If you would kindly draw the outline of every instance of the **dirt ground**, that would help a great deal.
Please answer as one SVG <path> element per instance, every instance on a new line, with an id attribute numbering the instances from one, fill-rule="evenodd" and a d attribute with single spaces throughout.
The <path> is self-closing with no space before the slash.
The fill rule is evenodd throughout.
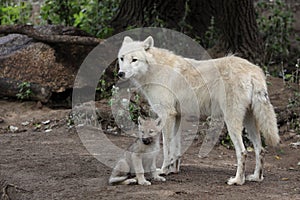
<path id="1" fill-rule="evenodd" d="M 229 186 L 225 183 L 227 179 L 235 174 L 236 166 L 235 151 L 220 145 L 215 147 L 206 158 L 198 158 L 198 154 L 201 143 L 195 140 L 183 156 L 181 169 L 180 173 L 166 176 L 167 182 L 155 182 L 150 186 L 131 185 L 127 186 L 111 186 L 107 184 L 111 169 L 96 159 L 88 152 L 77 134 L 76 129 L 69 126 L 67 117 L 71 110 L 67 109 L 53 110 L 45 106 L 41 106 L 34 102 L 17 102 L 5 100 L 0 100 L 0 118 L 4 120 L 0 125 L 0 185 L 12 199 L 31 200 L 37 200 L 42 199 L 46 200 L 95 199 L 219 199 L 231 199 L 235 200 L 242 199 L 287 199 L 300 200 L 300 147 L 292 144 L 300 141 L 300 136 L 288 131 L 281 133 L 282 143 L 280 148 L 276 149 L 267 148 L 265 163 L 265 179 L 262 183 L 247 182 L 242 186 Z M 128 146 L 134 139 L 129 137 L 110 135 L 106 136 L 113 142 L 123 147 Z M 253 152 L 249 152 L 246 165 L 246 173 L 250 174 L 254 169 L 255 160 Z M 284 90 L 278 89 L 272 89 L 271 100 L 279 102 L 282 98 Z M 281 87 L 276 81 L 272 86 Z M 2 189 L 0 196 L 4 193 Z"/>

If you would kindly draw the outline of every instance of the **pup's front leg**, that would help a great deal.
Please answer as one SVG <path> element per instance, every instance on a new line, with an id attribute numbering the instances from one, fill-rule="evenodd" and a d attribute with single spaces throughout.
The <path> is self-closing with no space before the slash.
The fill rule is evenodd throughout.
<path id="1" fill-rule="evenodd" d="M 140 154 L 133 154 L 132 157 L 132 161 L 133 165 L 136 175 L 137 181 L 139 185 L 151 185 L 151 182 L 147 181 L 145 178 L 144 174 L 144 170 L 142 162 L 142 159 Z"/>

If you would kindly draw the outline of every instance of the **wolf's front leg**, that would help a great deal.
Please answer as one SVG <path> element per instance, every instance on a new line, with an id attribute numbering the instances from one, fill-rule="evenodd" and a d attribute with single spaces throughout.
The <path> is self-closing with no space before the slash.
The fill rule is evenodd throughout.
<path id="1" fill-rule="evenodd" d="M 155 181 L 166 181 L 166 179 L 164 177 L 160 176 L 158 170 L 156 168 L 156 156 L 155 156 L 152 158 L 151 169 L 150 168 L 152 176 Z"/>
<path id="2" fill-rule="evenodd" d="M 180 164 L 181 150 L 180 137 L 179 125 L 180 121 L 179 121 L 177 116 L 169 116 L 166 120 L 165 124 L 162 131 L 163 133 L 163 145 L 164 159 L 162 167 L 159 171 L 160 174 L 178 173 L 179 172 Z"/>

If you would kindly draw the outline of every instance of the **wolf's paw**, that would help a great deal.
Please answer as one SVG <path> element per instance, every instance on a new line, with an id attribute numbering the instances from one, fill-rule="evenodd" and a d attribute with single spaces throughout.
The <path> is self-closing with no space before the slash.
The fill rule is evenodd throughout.
<path id="1" fill-rule="evenodd" d="M 231 177 L 227 182 L 228 185 L 243 185 L 245 181 L 246 180 L 238 178 L 234 177 L 236 178 Z"/>
<path id="2" fill-rule="evenodd" d="M 260 182 L 263 181 L 264 177 L 263 176 L 259 177 L 258 175 L 252 174 L 250 176 L 249 174 L 246 178 L 247 182 L 248 181 Z"/>
<path id="3" fill-rule="evenodd" d="M 159 175 L 167 175 L 168 174 L 166 170 L 166 168 L 157 168 L 156 171 Z"/>
<path id="4" fill-rule="evenodd" d="M 161 167 L 163 168 L 157 169 L 158 174 L 161 175 L 167 175 L 172 173 L 177 174 L 175 173 L 179 173 L 180 162 L 181 161 L 177 160 L 171 164 L 170 164 L 166 166 Z"/>
<path id="5" fill-rule="evenodd" d="M 150 182 L 146 180 L 142 181 L 139 181 L 138 184 L 141 185 L 151 185 L 151 182 Z"/>
<path id="6" fill-rule="evenodd" d="M 163 182 L 167 180 L 165 178 L 161 176 L 156 176 L 158 177 L 154 177 L 154 180 L 157 181 L 162 181 Z"/>

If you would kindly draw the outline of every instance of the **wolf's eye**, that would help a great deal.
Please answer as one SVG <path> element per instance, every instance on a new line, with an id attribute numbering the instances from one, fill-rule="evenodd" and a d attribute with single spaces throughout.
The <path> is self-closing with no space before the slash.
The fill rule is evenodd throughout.
<path id="1" fill-rule="evenodd" d="M 134 58 L 133 57 L 132 62 L 135 62 L 139 59 Z"/>
<path id="2" fill-rule="evenodd" d="M 122 61 L 125 59 L 122 57 L 119 59 Z"/>

